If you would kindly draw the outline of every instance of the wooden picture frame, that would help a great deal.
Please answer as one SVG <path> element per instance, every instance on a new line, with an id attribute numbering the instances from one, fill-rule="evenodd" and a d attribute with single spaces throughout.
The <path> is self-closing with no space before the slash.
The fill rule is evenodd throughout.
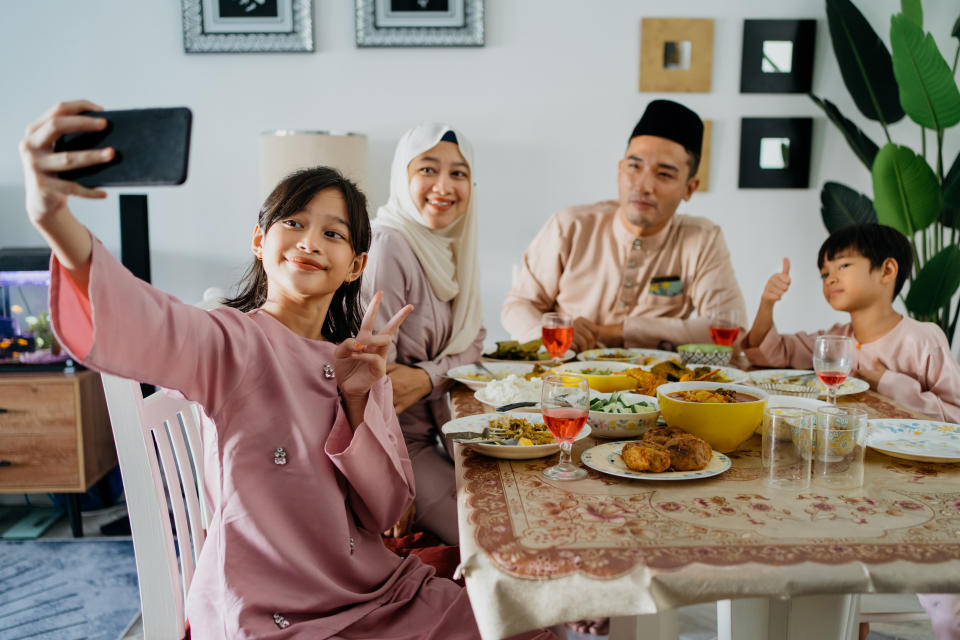
<path id="1" fill-rule="evenodd" d="M 798 20 L 745 20 L 744 25 L 741 70 L 741 93 L 807 93 L 811 91 L 816 27 L 816 19 Z"/>
<path id="2" fill-rule="evenodd" d="M 714 20 L 705 18 L 643 18 L 641 26 L 641 40 L 639 90 L 643 92 L 710 92 L 711 87 Z"/>
<path id="3" fill-rule="evenodd" d="M 704 128 L 700 162 L 698 169 L 697 176 L 701 180 L 696 191 L 698 192 L 705 192 L 709 190 L 710 158 L 712 130 L 712 120 L 703 120 Z"/>
<path id="4" fill-rule="evenodd" d="M 741 138 L 739 180 L 739 188 L 809 188 L 812 118 L 742 118 L 741 123 Z"/>

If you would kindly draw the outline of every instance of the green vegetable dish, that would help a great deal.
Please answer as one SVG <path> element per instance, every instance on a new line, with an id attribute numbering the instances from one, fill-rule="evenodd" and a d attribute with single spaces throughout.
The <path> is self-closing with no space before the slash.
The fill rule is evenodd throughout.
<path id="1" fill-rule="evenodd" d="M 653 404 L 645 401 L 641 401 L 633 403 L 623 399 L 621 392 L 615 392 L 608 398 L 593 398 L 590 402 L 590 410 L 606 413 L 617 413 L 621 414 L 628 413 L 645 413 L 654 408 Z"/>

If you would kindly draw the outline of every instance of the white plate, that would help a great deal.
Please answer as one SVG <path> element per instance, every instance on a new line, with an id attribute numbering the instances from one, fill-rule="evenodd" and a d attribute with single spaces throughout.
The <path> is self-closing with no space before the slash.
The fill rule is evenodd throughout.
<path id="1" fill-rule="evenodd" d="M 814 370 L 780 369 L 771 369 L 752 371 L 747 374 L 754 383 L 780 383 L 797 384 L 789 380 L 793 378 L 814 374 Z M 858 378 L 848 377 L 839 387 L 838 395 L 846 395 L 860 393 L 869 389 L 869 383 Z M 826 395 L 826 386 L 813 376 L 803 386 L 818 389 L 821 395 Z"/>
<path id="2" fill-rule="evenodd" d="M 482 360 L 486 362 L 507 363 L 514 363 L 525 362 L 532 363 L 539 362 L 545 366 L 552 361 L 548 357 L 541 359 L 520 360 L 514 359 L 510 360 L 504 359 L 493 358 L 484 353 L 482 356 Z M 562 361 L 565 362 L 575 359 L 575 352 L 572 350 L 568 350 L 563 356 Z M 548 354 L 545 350 L 542 349 L 536 353 L 546 355 Z M 488 349 L 488 351 L 492 351 L 496 349 L 494 346 L 493 349 Z"/>
<path id="3" fill-rule="evenodd" d="M 467 446 L 483 454 L 496 458 L 518 460 L 539 458 L 554 454 L 559 451 L 559 444 L 555 443 L 551 444 L 525 446 L 519 445 L 509 446 L 486 444 L 463 443 Z M 442 434 L 469 431 L 479 433 L 488 426 L 493 419 L 502 418 L 504 414 L 490 413 L 462 417 L 449 421 L 441 427 Z M 525 418 L 535 424 L 544 424 L 542 415 L 534 413 L 517 413 L 512 415 Z M 590 433 L 590 426 L 586 424 L 574 439 L 575 441 L 587 437 Z"/>
<path id="4" fill-rule="evenodd" d="M 936 421 L 883 418 L 868 420 L 867 445 L 876 450 L 891 456 L 915 461 L 952 463 L 960 462 L 960 425 Z"/>
<path id="5" fill-rule="evenodd" d="M 539 403 L 541 395 L 541 391 L 538 390 L 535 394 L 527 398 L 519 400 L 511 400 L 507 402 L 503 402 L 493 399 L 489 394 L 490 390 L 487 385 L 475 391 L 474 396 L 480 403 L 489 407 L 493 410 L 500 406 L 507 404 L 511 404 L 515 402 L 519 402 L 526 401 Z"/>
<path id="6" fill-rule="evenodd" d="M 635 479 L 665 481 L 687 480 L 711 477 L 718 475 L 730 468 L 731 462 L 727 456 L 714 450 L 711 460 L 705 468 L 697 471 L 667 471 L 658 473 L 646 472 L 640 472 L 629 469 L 623 461 L 620 454 L 623 447 L 628 441 L 617 441 L 599 444 L 581 453 L 581 462 L 585 465 L 600 472 L 620 477 Z"/>
<path id="7" fill-rule="evenodd" d="M 631 363 L 652 365 L 670 359 L 680 362 L 680 354 L 673 352 L 652 349 L 630 348 L 598 348 L 584 351 L 577 354 L 577 359 L 583 361 L 615 361 Z M 621 355 L 624 357 L 612 357 Z"/>
<path id="8" fill-rule="evenodd" d="M 452 368 L 446 372 L 447 377 L 458 381 L 475 391 L 485 386 L 490 381 L 471 378 L 466 374 L 476 374 L 487 375 L 480 368 L 470 364 Z M 511 363 L 491 362 L 484 364 L 492 373 L 504 378 L 511 374 L 515 374 L 521 376 L 533 370 L 535 364 L 526 362 L 516 361 Z"/>
<path id="9" fill-rule="evenodd" d="M 831 406 L 828 402 L 812 398 L 808 398 L 796 396 L 792 396 L 772 394 L 768 396 L 767 407 L 800 408 L 816 412 L 818 408 L 825 406 Z"/>
<path id="10" fill-rule="evenodd" d="M 723 383 L 740 384 L 749 381 L 750 378 L 747 372 L 735 367 L 725 366 L 717 366 L 694 364 L 682 365 L 691 370 L 698 368 L 707 367 L 711 369 L 717 369 L 726 376 L 727 379 L 722 381 Z M 640 367 L 649 371 L 654 365 Z"/>

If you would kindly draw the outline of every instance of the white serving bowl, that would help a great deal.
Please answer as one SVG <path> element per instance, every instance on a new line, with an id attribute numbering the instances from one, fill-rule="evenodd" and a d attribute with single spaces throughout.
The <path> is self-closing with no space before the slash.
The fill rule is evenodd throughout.
<path id="1" fill-rule="evenodd" d="M 642 413 L 610 413 L 590 410 L 588 419 L 594 436 L 605 438 L 630 438 L 640 436 L 649 428 L 655 425 L 660 413 L 656 398 L 649 396 L 625 392 L 621 392 L 621 397 L 628 403 L 647 402 L 653 406 L 649 410 Z M 609 398 L 613 393 L 591 392 L 591 398 Z"/>

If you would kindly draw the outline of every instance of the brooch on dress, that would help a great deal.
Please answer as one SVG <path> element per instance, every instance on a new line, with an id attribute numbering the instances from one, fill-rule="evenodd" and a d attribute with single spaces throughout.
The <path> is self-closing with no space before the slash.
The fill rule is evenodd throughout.
<path id="1" fill-rule="evenodd" d="M 334 367 L 329 363 L 324 364 L 322 371 L 324 378 L 329 379 L 333 379 L 335 374 L 334 373 Z"/>
<path id="2" fill-rule="evenodd" d="M 283 465 L 287 464 L 287 455 L 285 451 L 282 447 L 278 447 L 274 453 L 274 463 L 277 465 Z"/>

